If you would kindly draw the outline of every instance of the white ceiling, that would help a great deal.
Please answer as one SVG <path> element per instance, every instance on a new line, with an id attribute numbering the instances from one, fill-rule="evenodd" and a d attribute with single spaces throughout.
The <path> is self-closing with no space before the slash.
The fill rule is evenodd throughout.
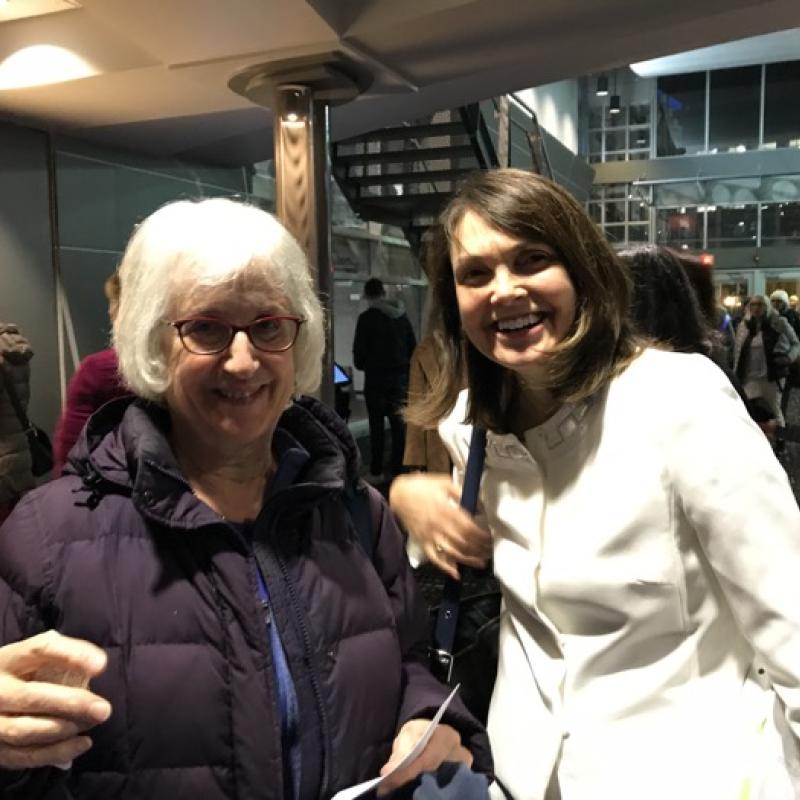
<path id="1" fill-rule="evenodd" d="M 0 90 L 0 118 L 67 132 L 115 146 L 231 164 L 260 160 L 271 155 L 271 115 L 228 89 L 232 74 L 254 64 L 309 56 L 322 59 L 334 52 L 347 57 L 372 85 L 359 99 L 332 110 L 334 139 L 503 92 L 594 72 L 656 56 L 800 26 L 799 0 L 671 0 L 668 4 L 646 0 L 364 0 L 10 0 L 0 11 L 0 79 L 7 58 L 33 45 L 52 44 L 74 53 L 87 67 L 87 76 L 39 87 Z M 1 21 L 16 7 L 51 9 L 57 2 L 66 9 L 31 17 Z"/>

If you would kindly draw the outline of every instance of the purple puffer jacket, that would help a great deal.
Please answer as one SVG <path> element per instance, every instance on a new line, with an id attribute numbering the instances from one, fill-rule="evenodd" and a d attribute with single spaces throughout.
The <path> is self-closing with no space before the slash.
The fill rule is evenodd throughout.
<path id="1" fill-rule="evenodd" d="M 124 397 L 107 405 L 91 418 L 70 460 L 79 474 L 68 474 L 26 496 L 0 531 L 0 642 L 8 643 L 49 628 L 98 643 L 109 655 L 108 669 L 91 686 L 114 706 L 110 720 L 93 730 L 94 745 L 66 774 L 54 769 L 0 774 L 2 797 L 157 800 L 284 800 L 278 709 L 271 653 L 257 591 L 255 555 L 234 530 L 194 495 L 181 475 L 166 437 L 170 419 L 163 409 Z M 328 798 L 337 790 L 375 776 L 387 758 L 395 732 L 410 718 L 429 717 L 448 692 L 425 668 L 426 615 L 405 556 L 401 534 L 380 495 L 369 489 L 373 517 L 379 524 L 372 564 L 358 543 L 342 494 L 357 474 L 357 449 L 343 422 L 319 402 L 304 397 L 283 414 L 280 423 L 312 456 L 293 485 L 271 496 L 256 521 L 256 554 L 270 591 L 274 614 L 294 679 L 301 714 L 302 799 Z M 480 772 L 492 771 L 486 733 L 457 701 L 444 719 L 459 730 Z"/>

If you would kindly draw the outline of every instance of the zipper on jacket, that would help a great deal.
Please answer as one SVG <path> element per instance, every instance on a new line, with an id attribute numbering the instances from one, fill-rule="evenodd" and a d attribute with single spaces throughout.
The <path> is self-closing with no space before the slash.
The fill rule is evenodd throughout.
<path id="1" fill-rule="evenodd" d="M 272 618 L 272 611 L 271 606 L 269 600 L 262 598 L 260 601 L 264 621 L 267 627 L 271 627 L 273 619 Z"/>
<path id="2" fill-rule="evenodd" d="M 331 749 L 329 738 L 329 731 L 326 714 L 318 678 L 313 659 L 310 637 L 296 595 L 285 564 L 279 553 L 275 552 L 274 555 L 291 599 L 293 610 L 302 634 L 304 647 L 308 664 L 312 687 L 320 716 L 321 733 L 323 738 L 321 796 L 326 796 L 330 793 L 328 785 L 330 780 L 329 771 L 329 765 Z"/>

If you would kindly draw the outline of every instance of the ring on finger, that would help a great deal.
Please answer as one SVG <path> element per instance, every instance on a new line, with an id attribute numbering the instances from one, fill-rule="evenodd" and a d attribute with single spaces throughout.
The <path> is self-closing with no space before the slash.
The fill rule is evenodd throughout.
<path id="1" fill-rule="evenodd" d="M 435 549 L 437 553 L 442 553 L 444 550 L 444 548 L 439 544 L 435 544 Z"/>

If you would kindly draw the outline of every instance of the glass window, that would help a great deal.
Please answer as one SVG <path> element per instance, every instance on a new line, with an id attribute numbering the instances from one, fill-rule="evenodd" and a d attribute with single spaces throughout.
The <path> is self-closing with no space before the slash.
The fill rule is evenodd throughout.
<path id="1" fill-rule="evenodd" d="M 650 104 L 634 104 L 629 107 L 629 123 L 631 126 L 636 125 L 647 125 L 650 121 Z"/>
<path id="2" fill-rule="evenodd" d="M 613 225 L 604 227 L 604 232 L 608 241 L 616 243 L 624 243 L 625 239 L 625 225 Z"/>
<path id="3" fill-rule="evenodd" d="M 762 178 L 760 197 L 765 201 L 784 202 L 792 202 L 800 199 L 800 176 L 796 175 L 781 175 L 783 176 L 765 177 Z"/>
<path id="4" fill-rule="evenodd" d="M 602 128 L 603 110 L 604 110 L 602 106 L 591 106 L 589 112 L 589 128 Z"/>
<path id="5" fill-rule="evenodd" d="M 766 65 L 765 85 L 764 140 L 765 146 L 784 147 L 800 147 L 800 101 L 800 60 Z"/>
<path id="6" fill-rule="evenodd" d="M 658 209 L 656 217 L 656 237 L 657 243 L 675 246 L 685 249 L 703 249 L 703 222 L 702 213 L 695 208 Z"/>
<path id="7" fill-rule="evenodd" d="M 657 82 L 657 156 L 671 156 L 697 153 L 703 151 L 705 146 L 705 104 L 706 72 L 660 77 Z"/>
<path id="8" fill-rule="evenodd" d="M 607 184 L 605 187 L 605 196 L 607 199 L 618 198 L 625 198 L 628 193 L 628 185 L 624 183 L 619 183 L 615 184 Z"/>
<path id="9" fill-rule="evenodd" d="M 625 152 L 618 152 L 616 153 L 607 153 L 605 160 L 607 162 L 626 161 L 626 156 Z"/>
<path id="10" fill-rule="evenodd" d="M 648 148 L 650 147 L 650 132 L 649 128 L 636 128 L 632 129 L 629 129 L 629 149 L 634 150 Z"/>
<path id="11" fill-rule="evenodd" d="M 670 206 L 695 205 L 704 202 L 705 188 L 704 184 L 699 181 L 692 182 L 682 182 L 668 183 L 655 186 L 655 204 L 658 206 Z"/>
<path id="12" fill-rule="evenodd" d="M 624 151 L 626 148 L 626 132 L 623 128 L 622 130 L 608 131 L 606 133 L 606 152 L 613 151 Z"/>
<path id="13" fill-rule="evenodd" d="M 644 200 L 633 199 L 629 204 L 629 221 L 636 222 L 647 221 L 649 217 L 647 205 Z"/>
<path id="14" fill-rule="evenodd" d="M 626 127 L 626 109 L 623 105 L 618 113 L 611 113 L 608 107 L 606 108 L 605 119 L 605 127 L 608 128 Z"/>
<path id="15" fill-rule="evenodd" d="M 758 206 L 754 204 L 728 207 L 708 206 L 708 247 L 756 247 L 757 212 Z"/>
<path id="16" fill-rule="evenodd" d="M 778 203 L 761 205 L 762 226 L 761 231 L 762 245 L 795 242 L 800 241 L 800 202 L 792 202 L 788 203 Z"/>
<path id="17" fill-rule="evenodd" d="M 605 224 L 625 222 L 625 201 L 621 202 L 607 202 L 605 205 Z"/>
<path id="18" fill-rule="evenodd" d="M 710 152 L 736 152 L 758 148 L 760 102 L 761 66 L 754 66 L 711 71 L 710 78 L 709 146 Z"/>
<path id="19" fill-rule="evenodd" d="M 722 280 L 718 285 L 718 291 L 717 298 L 728 311 L 728 312 L 734 316 L 741 313 L 744 301 L 750 296 L 751 291 L 747 280 L 729 280 Z"/>
<path id="20" fill-rule="evenodd" d="M 591 153 L 598 153 L 602 151 L 602 131 L 591 131 L 589 135 L 589 147 Z"/>
<path id="21" fill-rule="evenodd" d="M 710 203 L 715 204 L 729 205 L 733 204 L 738 205 L 757 202 L 760 198 L 761 188 L 761 178 L 731 178 L 711 181 L 706 182 L 706 197 Z"/>
<path id="22" fill-rule="evenodd" d="M 601 223 L 602 211 L 602 206 L 598 203 L 590 203 L 588 209 L 589 215 L 592 220 L 596 223 Z"/>
<path id="23" fill-rule="evenodd" d="M 639 243 L 648 241 L 648 226 L 640 224 L 632 224 L 628 226 L 628 241 Z"/>
<path id="24" fill-rule="evenodd" d="M 628 160 L 645 160 L 650 158 L 650 150 L 641 150 L 639 151 L 633 151 L 629 153 Z"/>

